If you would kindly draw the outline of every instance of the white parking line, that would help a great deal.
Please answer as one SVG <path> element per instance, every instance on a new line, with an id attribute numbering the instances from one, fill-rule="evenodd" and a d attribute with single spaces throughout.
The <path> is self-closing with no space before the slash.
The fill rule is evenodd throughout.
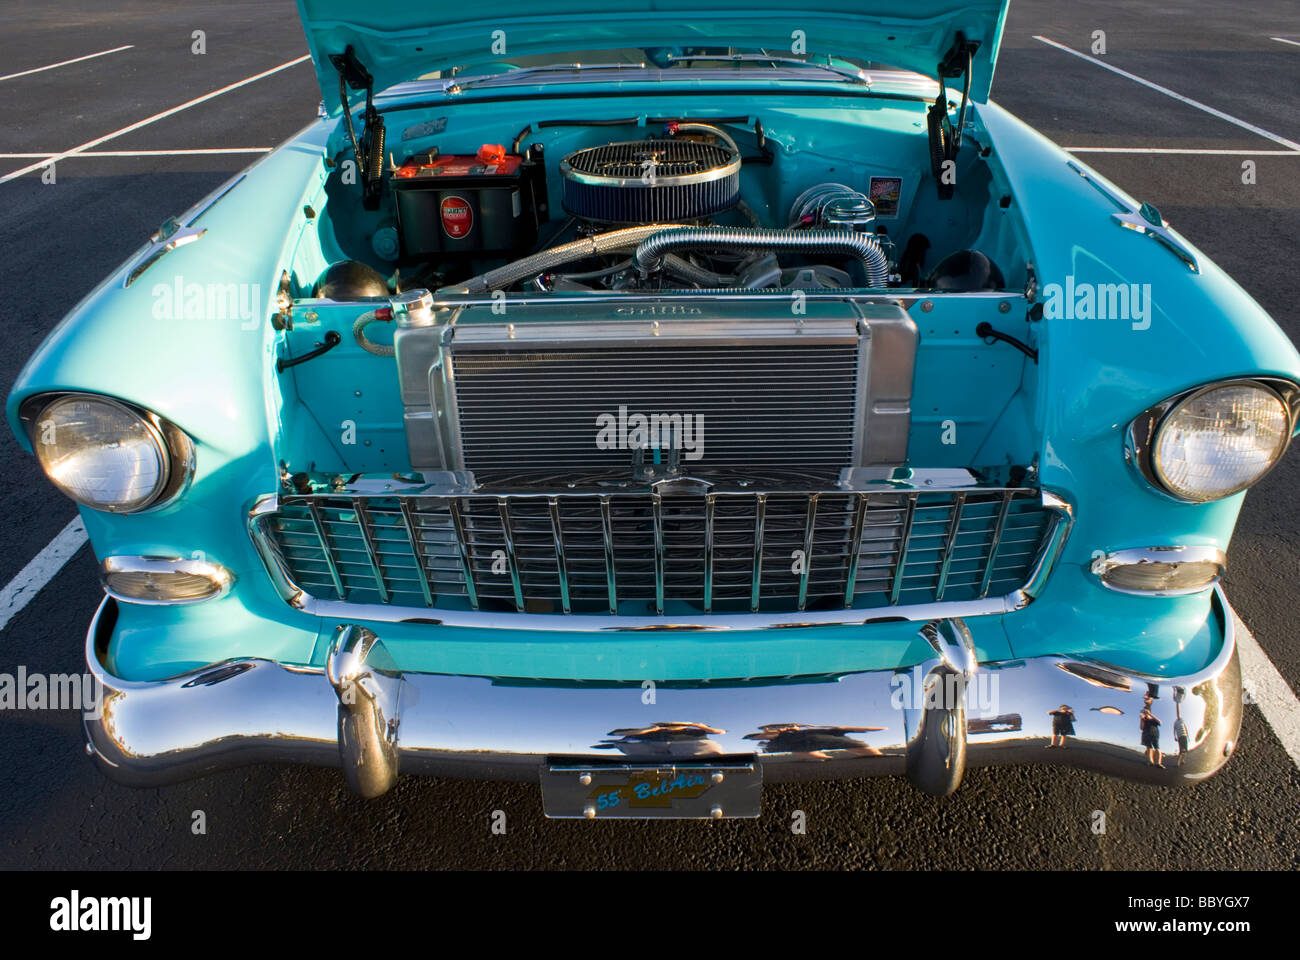
<path id="1" fill-rule="evenodd" d="M 1300 157 L 1300 152 L 1289 150 L 1247 150 L 1200 148 L 1131 147 L 1102 147 L 1068 146 L 1060 148 L 1073 153 L 1155 154 L 1194 155 L 1266 156 L 1285 156 Z"/>
<path id="2" fill-rule="evenodd" d="M 4 183 L 85 151 L 89 149 L 214 98 L 308 60 L 311 55 L 304 55 L 270 69 L 233 83 L 154 115 L 55 155 L 46 158 L 0 177 L 0 183 Z"/>
<path id="3" fill-rule="evenodd" d="M 0 630 L 3 630 L 13 616 L 23 609 L 86 542 L 87 537 L 81 517 L 77 516 L 0 591 Z"/>
<path id="4" fill-rule="evenodd" d="M 1300 701 L 1234 610 L 1233 614 L 1244 683 L 1251 699 L 1260 709 L 1266 721 L 1296 765 L 1300 768 Z"/>
<path id="5" fill-rule="evenodd" d="M 1284 43 L 1300 47 L 1300 41 L 1292 40 L 1284 38 L 1278 37 L 1272 37 L 1273 40 Z"/>
<path id="6" fill-rule="evenodd" d="M 1034 35 L 1034 39 L 1075 56 L 1209 114 L 1281 145 L 1293 151 L 1300 151 L 1300 143 L 1285 138 L 1165 87 L 1109 64 L 1099 59 L 1075 50 L 1067 46 L 1040 35 Z"/>
<path id="7" fill-rule="evenodd" d="M 133 45 L 124 45 L 118 47 L 51 64 L 2 76 L 0 76 L 0 81 L 12 79 L 84 61 L 133 48 Z"/>
<path id="8" fill-rule="evenodd" d="M 66 158 L 95 157 L 135 157 L 158 156 L 198 155 L 249 154 L 269 153 L 273 148 L 267 148 L 198 148 L 167 150 L 105 151 L 87 150 L 68 155 Z M 24 153 L 0 153 L 0 159 L 52 158 L 58 154 L 48 152 L 28 152 Z"/>

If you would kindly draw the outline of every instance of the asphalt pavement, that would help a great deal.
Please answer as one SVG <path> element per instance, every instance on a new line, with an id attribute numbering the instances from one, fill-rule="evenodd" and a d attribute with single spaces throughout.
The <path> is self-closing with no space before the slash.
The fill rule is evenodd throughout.
<path id="1" fill-rule="evenodd" d="M 370 803 L 351 796 L 337 771 L 255 767 L 158 790 L 132 790 L 104 780 L 84 756 L 78 716 L 70 712 L 0 711 L 0 868 L 645 868 L 1300 869 L 1299 771 L 1258 708 L 1247 706 L 1240 748 L 1223 773 L 1192 791 L 1163 792 L 1061 768 L 972 769 L 955 797 L 934 801 L 891 779 L 767 786 L 762 820 L 713 822 L 548 822 L 536 786 L 404 777 L 390 794 Z M 1241 153 L 1282 148 L 1259 134 L 1038 40 L 1037 35 L 1091 55 L 1095 30 L 1105 31 L 1104 62 L 1284 138 L 1300 141 L 1300 46 L 1272 38 L 1300 40 L 1300 9 L 1287 0 L 1251 4 L 1013 0 L 992 98 L 1065 147 L 1152 150 L 1130 154 L 1081 151 L 1078 156 L 1161 213 L 1223 267 L 1300 343 L 1300 157 Z M 304 55 L 307 49 L 292 2 L 100 3 L 72 0 L 0 12 L 0 178 L 34 162 L 11 154 L 54 155 Z M 52 325 L 158 228 L 255 157 L 228 154 L 70 157 L 57 163 L 55 184 L 32 174 L 0 183 L 0 283 L 6 310 L 0 353 L 0 385 L 6 390 Z M 1300 647 L 1293 639 L 1300 554 L 1300 455 L 1295 452 L 1248 496 L 1230 553 L 1229 599 L 1293 691 L 1300 689 Z M 309 63 L 300 63 L 114 139 L 98 149 L 126 151 L 277 146 L 314 118 L 319 95 Z M 85 628 L 100 597 L 91 550 L 83 547 L 0 632 L 0 671 L 79 672 Z M 73 519 L 74 511 L 5 430 L 0 432 L 0 484 L 8 491 L 0 535 L 0 585 L 8 583 Z M 5 75 L 128 45 L 127 49 L 6 80 Z M 1242 184 L 1242 160 L 1256 161 L 1256 183 Z M 806 834 L 790 830 L 794 811 L 804 811 Z M 206 54 L 193 53 L 194 30 L 204 30 Z M 504 836 L 491 830 L 496 810 L 507 815 Z M 198 810 L 206 814 L 206 835 L 190 830 Z M 1093 832 L 1098 809 L 1106 814 L 1106 833 Z M 1171 154 L 1168 149 L 1231 151 Z"/>

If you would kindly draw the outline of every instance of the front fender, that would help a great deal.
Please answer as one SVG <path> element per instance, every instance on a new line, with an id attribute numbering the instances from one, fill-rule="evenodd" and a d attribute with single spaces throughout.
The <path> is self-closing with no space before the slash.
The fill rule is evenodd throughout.
<path id="1" fill-rule="evenodd" d="M 1125 459 L 1124 436 L 1128 424 L 1145 409 L 1177 393 L 1217 379 L 1267 375 L 1300 382 L 1300 354 L 1266 311 L 1204 254 L 1179 236 L 1198 262 L 1196 273 L 1163 245 L 1112 220 L 1118 206 L 1069 163 L 1124 201 L 1131 197 L 998 106 L 977 107 L 977 136 L 992 144 L 1022 218 L 1031 248 L 1040 298 L 1048 284 L 1139 284 L 1150 290 L 1150 320 L 1045 318 L 1032 325 L 1040 353 L 1036 402 L 1041 484 L 1060 492 L 1078 506 L 1076 523 L 1057 570 L 1036 606 L 1038 610 L 1065 609 L 1085 621 L 1095 612 L 1126 605 L 1136 617 L 1149 608 L 1151 617 L 1189 602 L 1115 597 L 1086 572 L 1095 554 L 1124 548 L 1171 544 L 1205 544 L 1227 550 L 1244 494 L 1207 504 L 1180 503 L 1153 489 Z M 1016 619 L 1025 631 L 1012 640 L 1019 653 L 1028 655 L 1051 646 L 1049 624 L 1028 616 Z M 1188 623 L 1201 620 L 1209 592 L 1191 599 L 1197 608 Z"/>

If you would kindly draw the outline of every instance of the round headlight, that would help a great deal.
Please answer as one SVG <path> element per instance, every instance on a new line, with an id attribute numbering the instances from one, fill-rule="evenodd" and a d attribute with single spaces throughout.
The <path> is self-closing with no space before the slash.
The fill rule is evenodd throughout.
<path id="1" fill-rule="evenodd" d="M 1274 391 L 1258 383 L 1242 381 L 1208 387 L 1190 395 L 1172 407 L 1157 427 L 1151 447 L 1152 466 L 1157 477 L 1170 493 L 1185 500 L 1201 502 L 1221 499 L 1249 487 L 1276 463 L 1288 446 L 1292 424 L 1287 406 Z"/>
<path id="2" fill-rule="evenodd" d="M 167 446 L 158 426 L 128 407 L 107 398 L 77 394 L 56 399 L 43 409 L 34 425 L 34 446 L 41 465 L 52 482 L 75 501 L 89 507 L 112 512 L 133 512 L 147 507 L 166 488 L 170 464 Z"/>

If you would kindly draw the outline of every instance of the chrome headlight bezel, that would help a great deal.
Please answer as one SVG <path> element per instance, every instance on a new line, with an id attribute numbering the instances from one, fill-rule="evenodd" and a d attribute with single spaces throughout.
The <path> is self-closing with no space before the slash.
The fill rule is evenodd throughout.
<path id="1" fill-rule="evenodd" d="M 193 442 L 183 430 L 151 411 L 115 397 L 83 391 L 60 391 L 35 395 L 26 399 L 19 408 L 19 418 L 25 427 L 33 450 L 37 449 L 40 441 L 40 425 L 45 418 L 45 414 L 54 404 L 71 399 L 86 399 L 116 407 L 139 419 L 162 451 L 162 477 L 151 496 L 129 507 L 112 507 L 87 502 L 76 497 L 47 475 L 47 479 L 77 504 L 106 513 L 125 515 L 145 513 L 161 509 L 175 501 L 189 487 L 195 468 L 195 451 Z"/>
<path id="2" fill-rule="evenodd" d="M 1175 395 L 1147 409 L 1131 421 L 1125 433 L 1124 457 L 1155 492 L 1178 503 L 1195 504 L 1211 503 L 1237 494 L 1251 487 L 1274 469 L 1284 456 L 1300 422 L 1300 385 L 1285 379 L 1270 377 L 1237 377 L 1211 382 Z M 1188 498 L 1171 489 L 1158 473 L 1152 452 L 1161 429 L 1173 413 L 1185 403 L 1212 391 L 1231 386 L 1247 386 L 1266 390 L 1278 399 L 1287 415 L 1286 442 L 1272 464 L 1247 484 L 1221 496 L 1208 499 Z"/>

